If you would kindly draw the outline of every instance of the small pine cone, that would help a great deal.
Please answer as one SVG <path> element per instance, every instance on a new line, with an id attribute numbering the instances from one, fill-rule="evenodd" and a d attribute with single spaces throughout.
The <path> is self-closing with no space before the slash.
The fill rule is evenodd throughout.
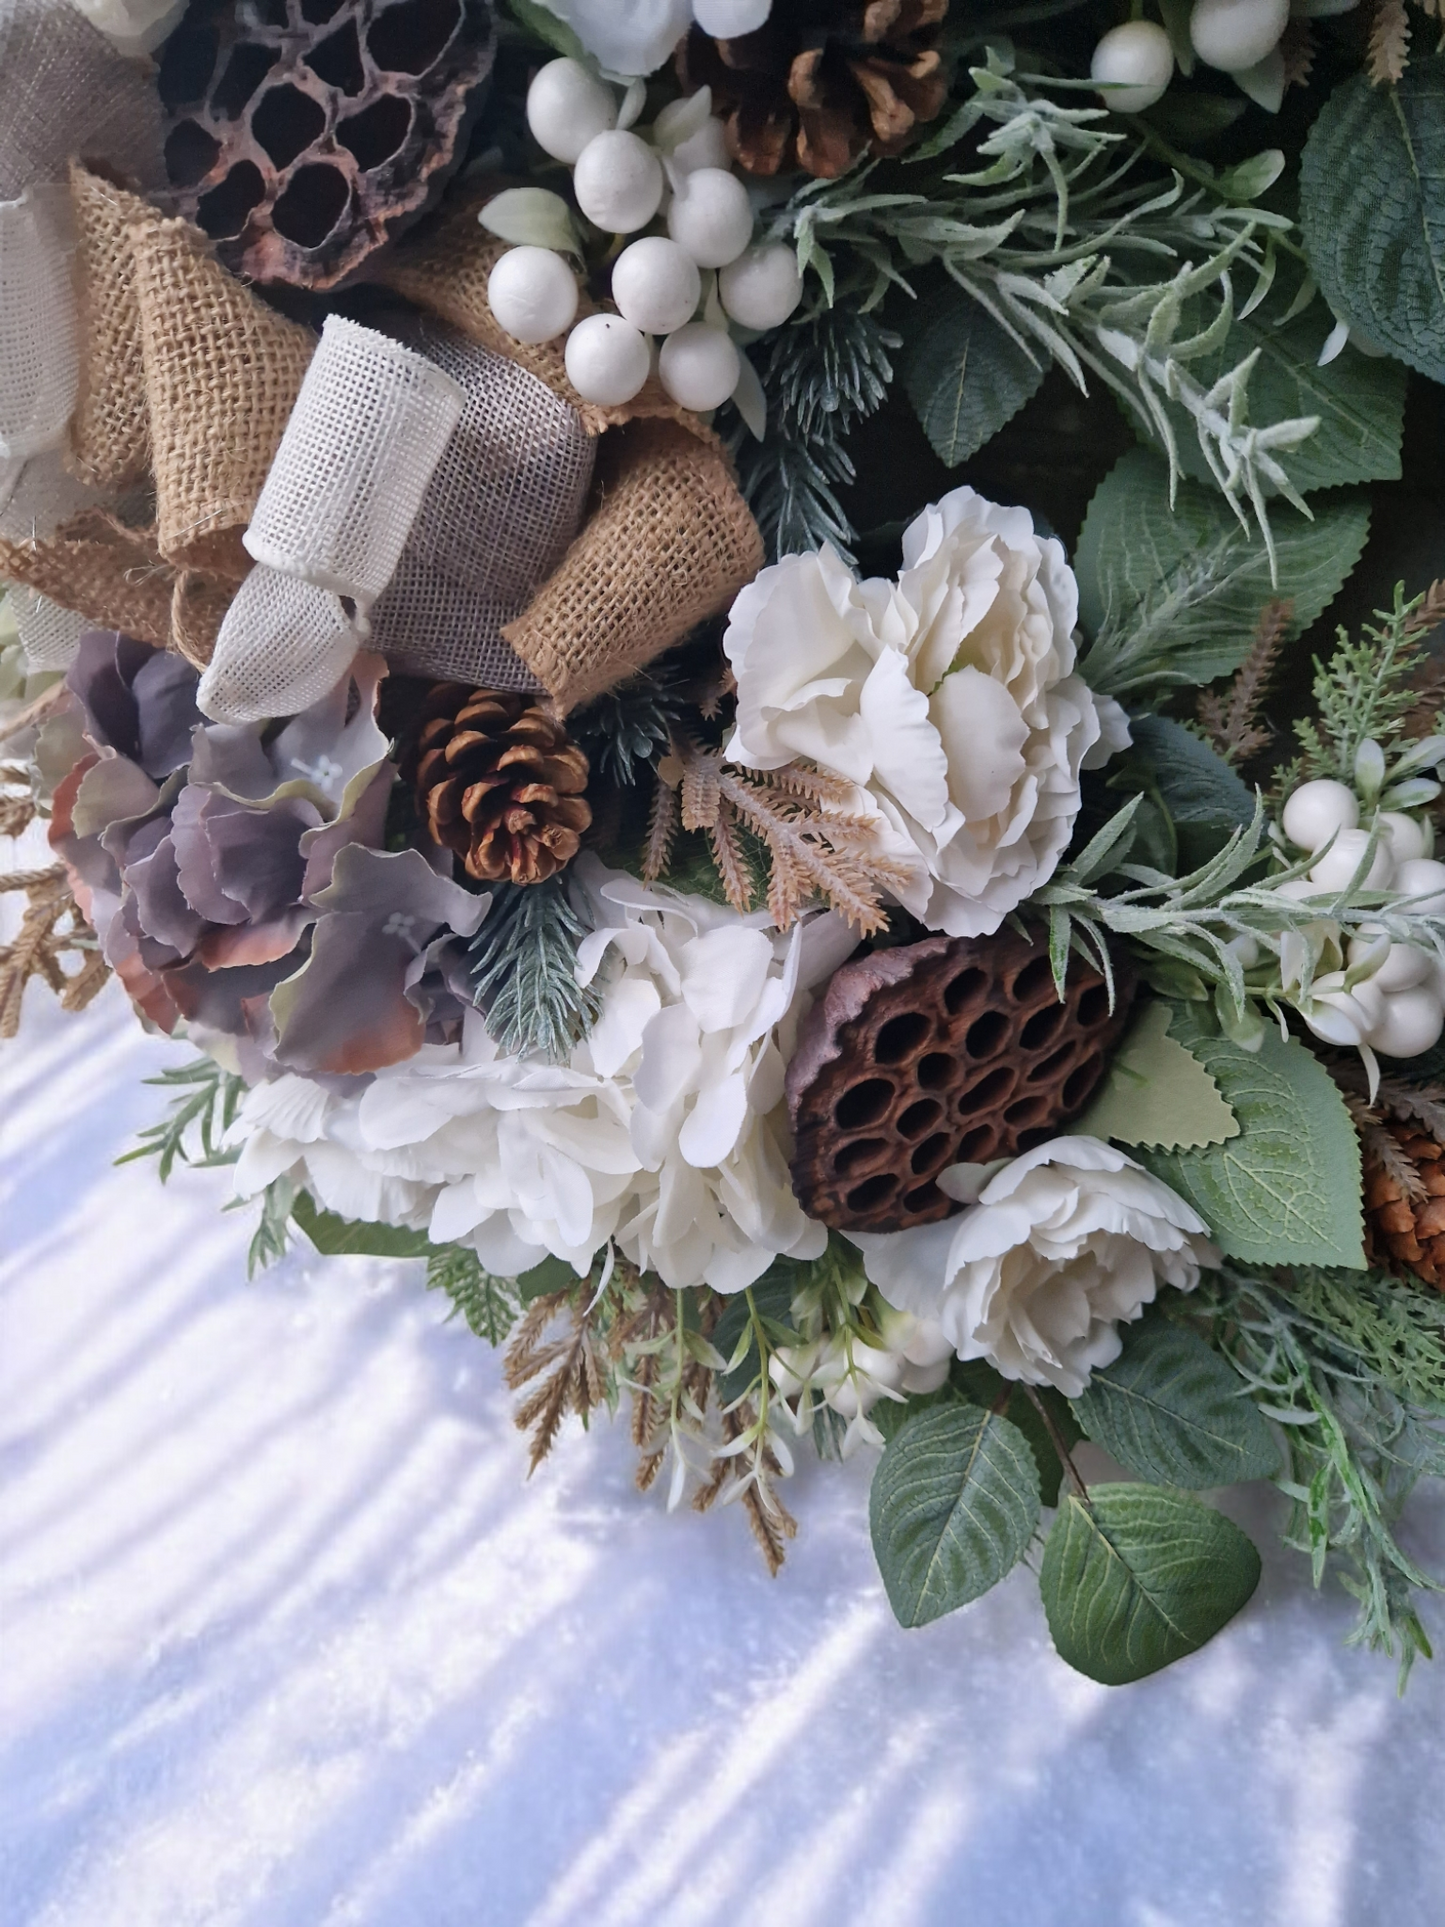
<path id="1" fill-rule="evenodd" d="M 947 96 L 938 32 L 949 0 L 860 0 L 841 5 L 821 0 L 774 0 L 768 23 L 751 35 L 716 40 L 695 26 L 678 51 L 678 68 L 687 89 L 710 85 L 715 111 L 723 118 L 734 155 L 746 172 L 768 176 L 801 168 L 819 178 L 836 178 L 865 151 L 888 156 L 903 151 L 921 124 L 937 117 Z"/>
<path id="2" fill-rule="evenodd" d="M 403 765 L 415 787 L 419 809 L 432 837 L 458 854 L 468 874 L 477 879 L 527 885 L 545 881 L 571 861 L 592 818 L 584 794 L 589 774 L 586 755 L 568 740 L 563 726 L 527 695 L 444 683 L 432 687 L 416 719 L 413 746 Z"/>
<path id="3" fill-rule="evenodd" d="M 1412 1198 L 1398 1173 L 1392 1173 L 1378 1157 L 1365 1153 L 1364 1194 L 1368 1252 L 1373 1261 L 1408 1270 L 1439 1290 L 1445 1291 L 1445 1147 L 1428 1135 L 1406 1124 L 1388 1122 L 1382 1127 L 1395 1141 L 1405 1162 L 1418 1178 L 1418 1195 Z"/>

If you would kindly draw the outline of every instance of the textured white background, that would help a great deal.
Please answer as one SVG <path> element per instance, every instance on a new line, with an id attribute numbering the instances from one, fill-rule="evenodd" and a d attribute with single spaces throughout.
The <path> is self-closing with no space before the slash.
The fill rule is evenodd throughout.
<path id="1" fill-rule="evenodd" d="M 768 1581 L 737 1514 L 674 1516 L 634 1493 L 623 1427 L 571 1430 L 531 1484 L 494 1357 L 420 1289 L 420 1266 L 293 1258 L 248 1286 L 243 1268 L 251 1214 L 221 1215 L 226 1174 L 181 1174 L 162 1192 L 150 1167 L 110 1163 L 165 1098 L 138 1080 L 189 1053 L 142 1036 L 113 985 L 85 1017 L 65 1020 L 34 990 L 20 1041 L 0 1051 L 0 1337 L 0 1630 L 0 1915 L 5 1927 L 618 1927 L 628 1923 L 1008 1923 L 1010 1927 L 1439 1927 L 1445 1890 L 1445 1673 L 1422 1665 L 1403 1704 L 1388 1660 L 1340 1646 L 1351 1604 L 1271 1545 L 1269 1495 L 1246 1493 L 1234 1508 L 1265 1547 L 1265 1582 L 1247 1612 L 1201 1655 L 1136 1688 L 1111 1693 L 1072 1674 L 1053 1657 L 1028 1572 L 954 1618 L 910 1634 L 892 1624 L 867 1549 L 865 1464 L 804 1468 L 791 1493 L 803 1529 L 782 1578 Z M 1414 1513 L 1412 1547 L 1445 1565 L 1445 1505 L 1427 1499 Z"/>

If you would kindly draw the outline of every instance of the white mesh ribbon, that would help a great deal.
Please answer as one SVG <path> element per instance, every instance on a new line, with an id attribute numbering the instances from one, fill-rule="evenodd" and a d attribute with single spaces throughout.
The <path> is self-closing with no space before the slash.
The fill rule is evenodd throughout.
<path id="1" fill-rule="evenodd" d="M 68 668 L 76 654 L 81 636 L 94 625 L 87 618 L 65 609 L 45 596 L 16 584 L 9 590 L 9 600 L 15 616 L 19 639 L 29 665 L 34 670 L 63 670 Z"/>
<path id="2" fill-rule="evenodd" d="M 297 713 L 333 686 L 370 630 L 368 613 L 394 572 L 432 476 L 464 407 L 465 393 L 442 369 L 387 337 L 334 315 L 328 319 L 243 542 L 260 566 L 247 577 L 226 615 L 197 697 L 202 710 L 216 720 L 238 723 Z"/>
<path id="3" fill-rule="evenodd" d="M 50 451 L 27 460 L 17 459 L 12 463 L 0 462 L 0 538 L 15 545 L 48 542 L 65 522 L 106 500 L 104 492 L 85 484 L 68 471 L 59 452 Z"/>
<path id="4" fill-rule="evenodd" d="M 502 625 L 520 615 L 559 562 L 577 532 L 591 483 L 596 445 L 575 410 L 528 371 L 446 328 L 428 322 L 407 338 L 461 384 L 467 405 L 434 474 L 396 571 L 371 614 L 373 643 L 397 670 L 501 689 L 535 690 L 541 686 L 501 637 Z"/>
<path id="5" fill-rule="evenodd" d="M 256 561 L 355 601 L 363 617 L 391 579 L 435 468 L 463 411 L 466 396 L 454 380 L 419 354 L 374 331 L 333 315 L 327 321 L 243 542 Z"/>
<path id="6" fill-rule="evenodd" d="M 125 60 L 99 31 L 67 0 L 0 0 L 0 198 L 13 199 L 36 181 L 59 181 L 72 154 L 107 162 L 136 181 L 143 190 L 164 187 L 159 96 L 153 81 L 138 67 Z"/>
<path id="7" fill-rule="evenodd" d="M 32 186 L 18 199 L 0 203 L 0 458 L 23 459 L 59 446 L 76 403 L 78 384 L 77 310 L 71 274 L 73 239 L 68 191 L 51 185 Z"/>

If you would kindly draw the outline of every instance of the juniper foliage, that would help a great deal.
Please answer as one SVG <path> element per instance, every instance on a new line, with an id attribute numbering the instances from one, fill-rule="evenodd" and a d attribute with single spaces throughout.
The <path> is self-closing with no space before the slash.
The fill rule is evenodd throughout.
<path id="1" fill-rule="evenodd" d="M 577 983 L 577 947 L 587 928 L 570 901 L 563 878 L 556 877 L 531 887 L 502 884 L 494 887 L 491 911 L 468 947 L 474 1001 L 486 1014 L 487 1032 L 504 1052 L 515 1055 L 538 1054 L 554 1062 L 563 1061 L 596 1020 L 602 1003 L 597 989 Z"/>

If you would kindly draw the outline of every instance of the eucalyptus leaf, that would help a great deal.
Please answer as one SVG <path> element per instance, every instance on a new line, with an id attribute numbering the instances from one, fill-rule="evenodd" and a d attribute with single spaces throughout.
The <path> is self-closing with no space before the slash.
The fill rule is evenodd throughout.
<path id="1" fill-rule="evenodd" d="M 1028 1442 L 1006 1418 L 960 1400 L 947 1402 L 909 1418 L 885 1447 L 870 1491 L 870 1526 L 874 1550 L 892 1609 L 902 1626 L 926 1624 L 990 1590 L 1023 1556 L 1037 1523 L 1040 1506 L 1038 1470 Z"/>
<path id="2" fill-rule="evenodd" d="M 1338 316 L 1411 367 L 1437 381 L 1445 381 L 1445 167 L 1445 55 L 1421 51 L 1395 86 L 1374 86 L 1362 72 L 1340 83 L 1315 119 L 1303 150 L 1300 179 L 1301 226 L 1309 262 L 1327 302 Z"/>
<path id="3" fill-rule="evenodd" d="M 1086 1676 L 1109 1686 L 1132 1683 L 1201 1648 L 1244 1606 L 1256 1588 L 1260 1573 L 1259 1552 L 1233 1522 L 1196 1500 L 1149 1485 L 1122 1483 L 1092 1486 L 1086 1501 L 1069 1492 L 1058 1510 L 1040 1565 L 1040 1591 L 1058 1656 Z"/>
<path id="4" fill-rule="evenodd" d="M 1091 687 L 1117 695 L 1149 687 L 1209 682 L 1237 668 L 1249 650 L 1262 609 L 1277 595 L 1293 602 L 1293 633 L 1308 627 L 1333 599 L 1360 555 L 1369 530 L 1368 501 L 1338 492 L 1316 502 L 1313 521 L 1283 504 L 1270 507 L 1278 558 L 1278 587 L 1273 586 L 1265 546 L 1257 531 L 1245 531 L 1219 494 L 1187 481 L 1179 484 L 1174 509 L 1170 508 L 1168 470 L 1163 458 L 1139 447 L 1128 452 L 1103 481 L 1090 503 L 1075 559 L 1082 623 L 1095 639 L 1081 669 Z"/>
<path id="5" fill-rule="evenodd" d="M 535 246 L 563 253 L 577 253 L 581 245 L 569 206 L 562 197 L 548 190 L 532 187 L 504 189 L 483 206 L 478 217 L 482 225 L 501 239 L 513 244 Z"/>
<path id="6" fill-rule="evenodd" d="M 371 1255 L 389 1257 L 426 1256 L 434 1250 L 425 1232 L 368 1222 L 352 1221 L 318 1207 L 308 1191 L 299 1191 L 292 1206 L 292 1219 L 322 1255 Z"/>
<path id="7" fill-rule="evenodd" d="M 1235 1371 L 1196 1333 L 1157 1317 L 1124 1329 L 1122 1354 L 1111 1365 L 1095 1370 L 1085 1390 L 1071 1405 L 1087 1436 L 1138 1478 L 1178 1487 L 1202 1488 L 1273 1476 L 1281 1467 L 1278 1443 Z"/>
<path id="8" fill-rule="evenodd" d="M 960 289 L 949 287 L 938 296 L 927 313 L 913 326 L 912 343 L 903 371 L 905 388 L 933 448 L 945 464 L 954 468 L 970 458 L 1029 400 L 1043 382 L 1046 364 L 1034 362 L 982 307 Z"/>
<path id="9" fill-rule="evenodd" d="M 1128 1145 L 1172 1150 L 1221 1143 L 1240 1134 L 1239 1122 L 1207 1069 L 1188 1049 L 1167 1034 L 1173 1006 L 1157 999 L 1148 1001 L 1113 1059 L 1095 1097 L 1070 1130 Z"/>
<path id="10" fill-rule="evenodd" d="M 1177 1006 L 1169 1031 L 1211 1074 L 1239 1122 L 1240 1133 L 1226 1142 L 1183 1151 L 1140 1151 L 1141 1162 L 1195 1206 L 1226 1255 L 1251 1264 L 1301 1264 L 1363 1269 L 1360 1150 L 1357 1134 L 1337 1086 L 1317 1057 L 1294 1039 L 1284 1040 L 1271 1024 L 1258 1051 L 1247 1050 L 1218 1033 L 1199 1006 Z"/>

